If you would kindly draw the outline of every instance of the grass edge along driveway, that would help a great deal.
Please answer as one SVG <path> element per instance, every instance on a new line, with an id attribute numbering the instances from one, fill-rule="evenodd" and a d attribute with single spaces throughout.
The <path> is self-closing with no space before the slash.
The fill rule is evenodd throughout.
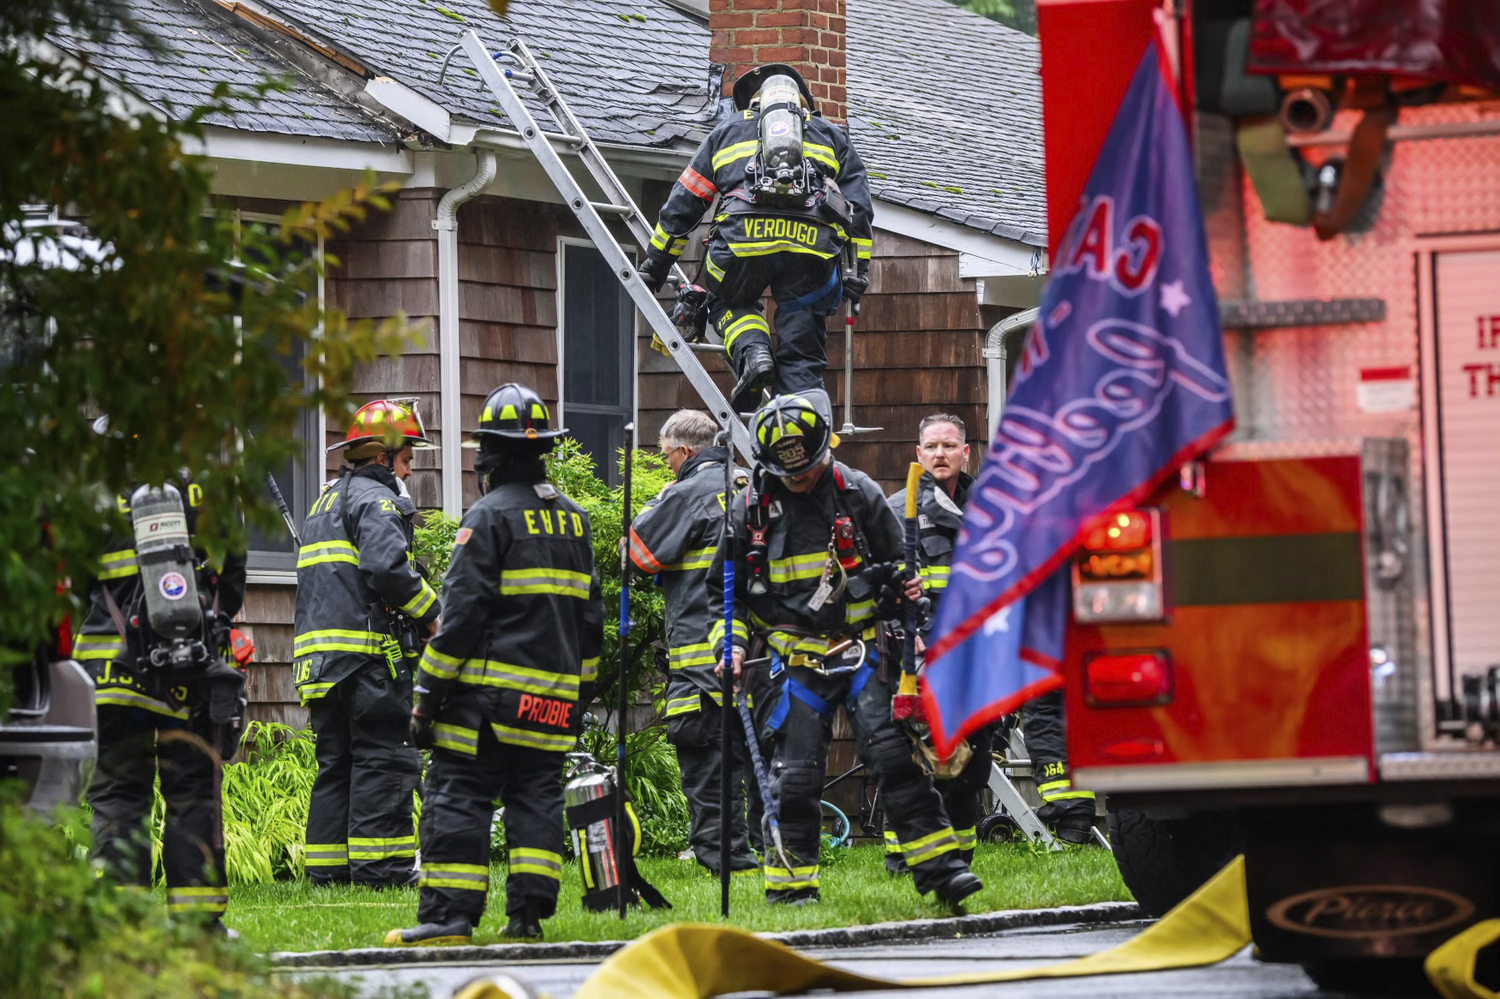
<path id="1" fill-rule="evenodd" d="M 380 946 L 385 930 L 416 924 L 417 889 L 374 890 L 347 886 L 314 889 L 305 881 L 233 887 L 225 923 L 262 952 L 336 950 Z M 824 851 L 821 873 L 822 903 L 794 908 L 766 905 L 759 871 L 733 877 L 729 924 L 751 931 L 779 932 L 951 916 L 950 908 L 916 893 L 909 877 L 892 877 L 884 871 L 882 846 L 868 845 Z M 1007 909 L 1033 909 L 1131 899 L 1109 852 L 1097 847 L 1071 847 L 1049 854 L 1021 844 L 981 844 L 972 869 L 984 880 L 985 889 L 965 902 L 964 912 L 975 913 Z M 642 872 L 673 904 L 672 910 L 632 909 L 622 922 L 615 913 L 583 912 L 577 863 L 565 863 L 556 915 L 542 924 L 547 942 L 630 940 L 669 922 L 721 922 L 719 880 L 692 861 L 643 857 L 638 863 Z M 497 943 L 503 925 L 505 864 L 492 866 L 488 909 L 472 940 L 475 945 Z"/>

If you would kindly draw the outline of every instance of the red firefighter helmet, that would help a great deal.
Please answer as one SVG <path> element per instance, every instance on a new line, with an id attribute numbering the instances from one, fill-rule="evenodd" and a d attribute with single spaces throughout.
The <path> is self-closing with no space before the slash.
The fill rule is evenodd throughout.
<path id="1" fill-rule="evenodd" d="M 349 459 L 370 458 L 385 450 L 393 450 L 408 446 L 418 449 L 430 449 L 436 447 L 428 437 L 417 410 L 417 401 L 413 399 L 380 399 L 364 404 L 355 414 L 344 440 L 328 448 L 329 452 L 345 447 Z"/>

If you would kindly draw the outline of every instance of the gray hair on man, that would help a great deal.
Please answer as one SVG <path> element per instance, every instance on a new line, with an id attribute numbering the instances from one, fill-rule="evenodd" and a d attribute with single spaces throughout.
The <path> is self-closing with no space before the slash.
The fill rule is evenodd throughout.
<path id="1" fill-rule="evenodd" d="M 665 450 L 684 446 L 696 453 L 714 445 L 720 426 L 706 413 L 698 410 L 684 409 L 676 412 L 665 421 L 661 428 L 659 436 L 660 446 Z"/>

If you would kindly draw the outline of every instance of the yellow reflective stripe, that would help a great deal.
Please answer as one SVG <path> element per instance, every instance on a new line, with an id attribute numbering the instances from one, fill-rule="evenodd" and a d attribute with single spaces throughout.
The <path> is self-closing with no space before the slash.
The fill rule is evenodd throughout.
<path id="1" fill-rule="evenodd" d="M 484 892 L 488 890 L 489 872 L 487 867 L 481 865 L 461 864 L 444 864 L 424 862 L 419 875 L 419 886 Z"/>
<path id="2" fill-rule="evenodd" d="M 787 240 L 774 240 L 770 241 L 736 242 L 725 243 L 736 257 L 752 257 L 768 255 L 783 252 L 801 253 L 828 259 L 838 255 L 838 250 L 822 250 Z"/>
<path id="3" fill-rule="evenodd" d="M 421 591 L 399 608 L 413 618 L 421 618 L 438 601 L 437 592 L 424 580 L 421 584 Z"/>
<path id="4" fill-rule="evenodd" d="M 1092 800 L 1095 796 L 1093 791 L 1068 791 L 1066 792 L 1041 792 L 1044 800 L 1049 802 L 1054 801 L 1077 799 L 1087 799 Z"/>
<path id="5" fill-rule="evenodd" d="M 358 565 L 358 550 L 348 541 L 335 540 L 305 544 L 299 549 L 297 567 L 301 568 L 315 564 L 340 562 Z"/>
<path id="6" fill-rule="evenodd" d="M 334 629 L 325 629 L 306 632 L 294 638 L 293 656 L 298 657 L 315 652 L 323 651 L 378 652 L 382 636 L 373 632 L 362 630 Z"/>
<path id="7" fill-rule="evenodd" d="M 977 842 L 977 835 L 975 827 L 969 827 L 962 829 L 956 829 L 955 834 L 958 844 L 959 849 L 962 851 L 974 850 Z"/>
<path id="8" fill-rule="evenodd" d="M 100 559 L 101 568 L 98 577 L 101 581 L 126 577 L 139 574 L 139 567 L 136 561 L 136 551 L 131 548 L 105 554 Z"/>
<path id="9" fill-rule="evenodd" d="M 731 144 L 713 154 L 711 161 L 711 167 L 716 171 L 726 165 L 753 156 L 759 148 L 759 139 L 754 139 Z"/>
<path id="10" fill-rule="evenodd" d="M 825 145 L 803 141 L 803 153 L 805 157 L 825 165 L 834 171 L 835 175 L 840 171 L 841 166 L 832 147 Z"/>
<path id="11" fill-rule="evenodd" d="M 859 623 L 874 617 L 875 608 L 873 600 L 857 601 L 846 604 L 846 621 L 850 623 Z"/>
<path id="12" fill-rule="evenodd" d="M 332 682 L 320 682 L 314 683 L 310 682 L 298 685 L 296 689 L 302 705 L 306 706 L 310 701 L 318 699 L 326 695 L 336 684 Z"/>
<path id="13" fill-rule="evenodd" d="M 224 887 L 193 886 L 177 887 L 169 886 L 167 892 L 167 903 L 169 912 L 201 911 L 206 912 L 223 912 L 228 906 L 228 889 Z"/>
<path id="14" fill-rule="evenodd" d="M 111 660 L 125 655 L 127 651 L 127 644 L 124 638 L 117 635 L 79 635 L 74 638 L 74 658 L 79 661 L 100 660 Z"/>
<path id="15" fill-rule="evenodd" d="M 415 855 L 416 841 L 414 836 L 391 838 L 362 838 L 350 837 L 348 844 L 348 855 L 350 859 L 365 860 L 376 860 L 397 857 L 410 857 Z"/>
<path id="16" fill-rule="evenodd" d="M 683 571 L 710 568 L 717 553 L 717 546 L 714 546 L 688 552 L 681 562 L 661 565 L 661 571 Z"/>
<path id="17" fill-rule="evenodd" d="M 348 849 L 347 844 L 341 843 L 333 844 L 306 844 L 304 851 L 304 866 L 346 866 L 348 859 Z"/>
<path id="18" fill-rule="evenodd" d="M 478 730 L 439 722 L 434 725 L 434 742 L 437 747 L 470 755 L 477 753 Z"/>
<path id="19" fill-rule="evenodd" d="M 579 679 L 581 683 L 596 682 L 598 673 L 599 656 L 590 658 L 586 658 L 581 661 L 581 671 Z"/>
<path id="20" fill-rule="evenodd" d="M 764 880 L 767 888 L 786 890 L 799 888 L 818 887 L 819 867 L 815 865 L 787 869 L 766 865 L 763 870 Z"/>
<path id="21" fill-rule="evenodd" d="M 714 262 L 711 256 L 705 256 L 704 260 L 705 266 L 709 274 L 716 280 L 722 280 L 724 276 L 724 270 Z"/>
<path id="22" fill-rule="evenodd" d="M 95 706 L 115 706 L 131 708 L 139 708 L 172 718 L 187 719 L 190 715 L 186 708 L 174 709 L 161 701 L 124 687 L 104 686 L 97 688 L 95 695 Z"/>
<path id="23" fill-rule="evenodd" d="M 577 700 L 582 677 L 574 675 L 494 661 L 470 659 L 465 663 L 457 679 L 462 684 L 500 687 L 553 696 L 566 700 Z"/>
<path id="24" fill-rule="evenodd" d="M 906 843 L 901 843 L 901 850 L 909 866 L 919 865 L 958 848 L 958 843 L 952 827 L 946 827 L 935 832 Z"/>
<path id="25" fill-rule="evenodd" d="M 713 654 L 713 642 L 705 642 L 676 647 L 669 650 L 669 666 L 674 668 L 701 665 L 714 665 L 718 660 Z"/>
<path id="26" fill-rule="evenodd" d="M 701 709 L 701 698 L 697 692 L 690 695 L 674 698 L 667 701 L 664 717 L 674 717 L 678 715 L 696 712 Z"/>
<path id="27" fill-rule="evenodd" d="M 674 237 L 666 232 L 659 223 L 657 224 L 650 242 L 651 247 L 659 250 L 668 251 L 673 243 Z"/>
<path id="28" fill-rule="evenodd" d="M 730 349 L 735 339 L 743 332 L 754 329 L 769 334 L 769 327 L 764 317 L 759 314 L 750 314 L 732 322 L 728 327 L 721 329 L 721 333 L 726 351 Z"/>
<path id="29" fill-rule="evenodd" d="M 510 596 L 538 594 L 551 594 L 588 599 L 593 579 L 588 574 L 566 570 L 547 568 L 533 568 L 535 569 L 503 570 L 499 590 L 502 595 Z"/>
<path id="30" fill-rule="evenodd" d="M 517 847 L 508 851 L 508 863 L 511 874 L 532 874 L 559 880 L 561 876 L 562 858 L 560 854 L 538 849 Z"/>
<path id="31" fill-rule="evenodd" d="M 709 629 L 710 646 L 723 642 L 725 627 L 723 618 L 716 618 Z M 748 626 L 736 618 L 733 622 L 733 637 L 738 640 L 738 644 L 748 645 Z"/>
<path id="32" fill-rule="evenodd" d="M 820 578 L 830 556 L 825 551 L 812 554 L 805 554 L 770 560 L 769 565 L 771 581 L 777 584 L 800 580 Z"/>
<path id="33" fill-rule="evenodd" d="M 886 830 L 883 833 L 884 847 L 887 854 L 899 854 L 902 852 L 898 838 L 894 831 Z"/>
<path id="34" fill-rule="evenodd" d="M 419 661 L 419 668 L 439 679 L 452 679 L 457 676 L 464 660 L 437 651 L 429 644 L 424 650 Z"/>
<path id="35" fill-rule="evenodd" d="M 855 245 L 856 249 L 857 259 L 862 260 L 867 260 L 871 258 L 873 245 L 873 240 L 871 239 L 856 237 L 851 237 L 850 241 Z"/>
<path id="36" fill-rule="evenodd" d="M 492 723 L 491 727 L 497 739 L 503 743 L 551 751 L 565 752 L 573 748 L 576 743 L 576 736 L 546 733 L 510 727 L 497 723 Z"/>

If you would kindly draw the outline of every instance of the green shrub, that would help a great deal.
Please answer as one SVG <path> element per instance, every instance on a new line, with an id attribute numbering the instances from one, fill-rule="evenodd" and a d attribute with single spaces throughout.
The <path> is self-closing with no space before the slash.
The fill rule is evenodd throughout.
<path id="1" fill-rule="evenodd" d="M 449 565 L 459 520 L 439 510 L 429 510 L 422 515 L 421 523 L 414 528 L 413 558 L 426 570 L 426 576 L 430 584 L 440 593 L 444 577 Z"/>
<path id="2" fill-rule="evenodd" d="M 352 988 L 325 981 L 299 981 L 272 977 L 268 962 L 248 945 L 209 936 L 191 923 L 170 923 L 163 903 L 149 892 L 117 889 L 100 877 L 76 853 L 70 838 L 17 806 L 11 793 L 0 795 L 0 962 L 0 997 L 62 997 L 66 999 L 187 999 L 208 995 L 220 999 L 345 999 L 354 995 Z"/>
<path id="3" fill-rule="evenodd" d="M 243 761 L 225 766 L 223 778 L 224 824 L 227 872 L 231 885 L 263 883 L 297 878 L 303 874 L 304 835 L 312 786 L 317 770 L 312 733 L 276 723 L 250 722 L 245 735 Z"/>

